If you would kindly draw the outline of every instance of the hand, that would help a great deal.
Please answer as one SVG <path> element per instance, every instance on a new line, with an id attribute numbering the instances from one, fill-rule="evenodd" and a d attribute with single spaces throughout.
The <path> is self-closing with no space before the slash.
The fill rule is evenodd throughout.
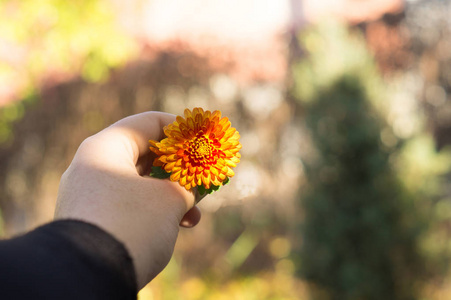
<path id="1" fill-rule="evenodd" d="M 140 289 L 156 276 L 167 264 L 171 258 L 180 225 L 186 227 L 196 226 L 200 219 L 200 210 L 194 204 L 194 196 L 177 183 L 144 176 L 149 173 L 152 162 L 148 141 L 149 139 L 160 140 L 164 137 L 162 128 L 176 119 L 174 115 L 156 112 L 148 112 L 125 118 L 84 141 L 80 146 L 70 166 L 61 178 L 55 215 L 55 219 L 78 219 L 97 225 L 114 236 L 125 245 L 133 259 Z"/>

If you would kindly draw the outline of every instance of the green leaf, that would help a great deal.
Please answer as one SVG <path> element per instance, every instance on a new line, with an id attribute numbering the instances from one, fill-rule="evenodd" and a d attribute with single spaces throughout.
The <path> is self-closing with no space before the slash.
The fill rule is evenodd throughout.
<path id="1" fill-rule="evenodd" d="M 229 183 L 229 177 L 226 177 L 226 178 L 223 182 L 222 184 L 223 186 Z"/>
<path id="2" fill-rule="evenodd" d="M 164 169 L 159 166 L 152 166 L 150 176 L 155 178 L 164 179 L 169 178 L 171 174 L 171 173 L 166 172 Z"/>
<path id="3" fill-rule="evenodd" d="M 214 192 L 215 191 L 220 190 L 218 189 L 222 186 L 211 185 L 209 189 L 206 189 L 203 185 L 199 185 L 201 186 L 198 186 L 198 191 L 200 195 L 210 194 Z M 228 176 L 223 182 L 222 185 L 226 185 L 229 181 L 229 180 Z"/>
<path id="4" fill-rule="evenodd" d="M 206 190 L 204 186 L 203 185 L 199 185 L 201 186 L 198 186 L 198 191 L 200 195 L 204 195 L 206 192 Z"/>
<path id="5" fill-rule="evenodd" d="M 210 194 L 212 191 L 217 191 L 220 187 L 221 186 L 211 185 L 210 190 L 211 190 Z"/>

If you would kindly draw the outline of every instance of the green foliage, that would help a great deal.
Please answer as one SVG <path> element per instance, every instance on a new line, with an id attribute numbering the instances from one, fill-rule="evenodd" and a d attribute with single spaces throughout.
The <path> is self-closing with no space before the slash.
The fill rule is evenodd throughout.
<path id="1" fill-rule="evenodd" d="M 27 105 L 30 99 L 25 99 L 24 101 L 11 103 L 3 107 L 0 107 L 0 146 L 6 146 L 13 141 L 13 123 L 22 118 L 25 112 L 26 105 Z"/>
<path id="2" fill-rule="evenodd" d="M 365 96 L 358 78 L 352 77 L 345 77 L 330 88 L 319 93 L 308 110 L 307 123 L 318 151 L 318 160 L 307 165 L 307 175 L 311 186 L 302 197 L 302 204 L 305 211 L 305 219 L 303 228 L 304 242 L 301 252 L 302 262 L 301 274 L 326 290 L 331 299 L 413 299 L 417 292 L 415 288 L 421 274 L 422 259 L 416 250 L 421 227 L 413 222 L 415 214 L 408 194 L 396 177 L 389 165 L 389 152 L 382 149 L 380 139 L 381 123 Z"/>
<path id="3" fill-rule="evenodd" d="M 26 49 L 28 53 L 22 53 L 27 64 L 24 70 L 28 74 L 20 74 L 40 80 L 39 74 L 48 71 L 50 64 L 52 70 L 60 72 L 81 73 L 86 80 L 98 81 L 104 79 L 108 73 L 108 69 L 121 64 L 128 58 L 134 46 L 132 40 L 122 33 L 116 27 L 113 10 L 107 1 L 99 0 L 87 0 L 74 2 L 70 1 L 52 0 L 34 1 L 30 0 L 16 1 L 11 0 L 0 3 L 0 13 L 5 21 L 0 24 L 0 33 L 12 46 Z M 1 66 L 0 71 L 8 72 L 13 70 L 7 69 L 8 65 Z"/>
<path id="4" fill-rule="evenodd" d="M 304 163 L 309 186 L 302 190 L 301 204 L 304 217 L 301 229 L 303 235 L 297 263 L 298 274 L 310 282 L 314 299 L 415 299 L 425 275 L 424 269 L 425 259 L 419 249 L 420 238 L 427 225 L 415 206 L 416 200 L 399 179 L 397 172 L 392 167 L 391 159 L 398 150 L 399 144 L 395 143 L 389 147 L 382 142 L 381 133 L 389 127 L 382 116 L 384 89 L 371 58 L 358 36 L 351 36 L 345 27 L 321 25 L 318 29 L 306 32 L 301 39 L 308 51 L 308 57 L 295 65 L 293 70 L 295 95 L 306 111 L 306 125 L 311 135 L 314 151 Z"/>
<path id="5" fill-rule="evenodd" d="M 352 74 L 359 78 L 362 84 L 374 105 L 378 106 L 383 103 L 384 96 L 384 91 L 381 87 L 381 80 L 371 56 L 366 48 L 362 38 L 357 32 L 350 34 L 349 30 L 342 24 L 332 21 L 328 21 L 320 24 L 312 29 L 302 32 L 299 37 L 303 47 L 306 51 L 306 56 L 302 59 L 292 65 L 292 71 L 293 75 L 296 79 L 294 86 L 294 92 L 298 101 L 304 104 L 310 103 L 316 96 L 318 91 L 328 88 L 345 74 Z"/>

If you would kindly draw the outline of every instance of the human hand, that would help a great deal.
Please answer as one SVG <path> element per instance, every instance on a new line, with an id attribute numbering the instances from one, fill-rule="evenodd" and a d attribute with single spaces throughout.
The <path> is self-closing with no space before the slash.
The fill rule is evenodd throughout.
<path id="1" fill-rule="evenodd" d="M 125 118 L 84 141 L 80 146 L 71 164 L 61 178 L 55 214 L 55 219 L 78 219 L 97 225 L 111 234 L 124 244 L 133 259 L 139 287 L 140 289 L 156 276 L 168 263 L 172 255 L 180 225 L 186 227 L 196 226 L 200 219 L 200 211 L 194 204 L 194 196 L 177 183 L 143 176 L 150 173 L 152 158 L 149 148 L 148 139 L 161 140 L 163 136 L 163 127 L 176 119 L 174 115 L 156 112 L 148 112 Z"/>

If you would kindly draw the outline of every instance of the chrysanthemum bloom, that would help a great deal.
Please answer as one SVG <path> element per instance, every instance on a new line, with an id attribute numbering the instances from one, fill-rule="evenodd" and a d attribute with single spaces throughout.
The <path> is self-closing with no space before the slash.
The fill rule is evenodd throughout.
<path id="1" fill-rule="evenodd" d="M 150 149 L 158 155 L 152 164 L 160 167 L 170 174 L 170 181 L 177 182 L 188 190 L 197 186 L 202 186 L 207 190 L 215 186 L 220 186 L 235 174 L 232 168 L 238 164 L 241 156 L 239 152 L 242 146 L 239 141 L 240 136 L 238 131 L 232 127 L 228 117 L 221 117 L 221 112 L 217 110 L 212 112 L 205 111 L 201 108 L 195 108 L 191 111 L 185 108 L 184 117 L 178 116 L 174 122 L 164 128 L 164 133 L 168 137 L 159 142 L 150 140 Z"/>

